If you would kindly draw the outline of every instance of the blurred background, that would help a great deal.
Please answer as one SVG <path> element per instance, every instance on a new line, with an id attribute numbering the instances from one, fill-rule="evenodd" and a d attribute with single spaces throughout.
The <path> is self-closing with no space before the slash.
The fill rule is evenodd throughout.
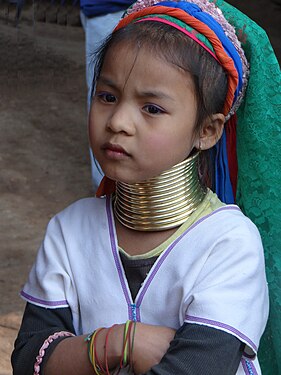
<path id="1" fill-rule="evenodd" d="M 0 171 L 0 357 L 0 375 L 11 375 L 10 356 L 21 318 L 24 306 L 18 294 L 25 281 L 44 233 L 47 222 L 57 212 L 76 199 L 92 194 L 87 136 L 87 117 L 85 71 L 84 32 L 80 20 L 79 0 L 69 1 L 31 0 L 0 0 Z M 280 63 L 281 55 L 281 0 L 230 0 L 229 2 L 244 12 L 266 30 Z"/>

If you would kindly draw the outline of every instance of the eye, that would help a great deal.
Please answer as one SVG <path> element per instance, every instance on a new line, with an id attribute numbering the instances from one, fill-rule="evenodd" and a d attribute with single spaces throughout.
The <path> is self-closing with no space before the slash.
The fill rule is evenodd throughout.
<path id="1" fill-rule="evenodd" d="M 100 92 L 95 95 L 103 102 L 106 103 L 114 103 L 116 102 L 116 98 L 113 94 L 106 92 Z"/>
<path id="2" fill-rule="evenodd" d="M 144 111 L 145 111 L 150 114 L 155 115 L 161 114 L 166 112 L 161 108 L 157 106 L 152 104 L 149 104 L 143 107 Z"/>

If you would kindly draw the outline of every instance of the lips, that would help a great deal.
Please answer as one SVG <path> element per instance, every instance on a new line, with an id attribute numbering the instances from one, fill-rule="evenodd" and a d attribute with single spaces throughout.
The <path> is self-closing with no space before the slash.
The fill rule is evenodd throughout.
<path id="1" fill-rule="evenodd" d="M 106 142 L 102 147 L 103 151 L 104 149 L 106 153 L 108 156 L 130 156 L 128 152 L 121 146 L 117 144 L 113 144 L 109 142 Z"/>

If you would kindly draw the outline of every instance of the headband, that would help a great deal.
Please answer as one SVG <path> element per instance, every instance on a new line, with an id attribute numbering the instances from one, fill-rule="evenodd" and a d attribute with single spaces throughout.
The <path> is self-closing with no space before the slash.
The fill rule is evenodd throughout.
<path id="1" fill-rule="evenodd" d="M 172 2 L 174 1 L 142 0 L 133 4 L 127 11 L 124 16 L 123 20 L 120 21 L 115 30 L 117 30 L 137 20 L 143 19 L 147 19 L 165 23 L 164 17 L 172 16 L 174 21 L 169 24 L 184 32 L 178 25 L 179 21 L 191 27 L 198 33 L 204 35 L 214 48 L 214 55 L 203 46 L 222 66 L 226 72 L 228 77 L 228 91 L 223 112 L 228 118 L 236 111 L 240 104 L 244 94 L 247 83 L 247 79 L 249 68 L 244 52 L 232 26 L 226 20 L 219 9 L 212 3 L 207 0 L 199 0 Z M 146 17 L 151 14 L 150 18 Z M 161 18 L 157 17 L 161 14 Z"/>

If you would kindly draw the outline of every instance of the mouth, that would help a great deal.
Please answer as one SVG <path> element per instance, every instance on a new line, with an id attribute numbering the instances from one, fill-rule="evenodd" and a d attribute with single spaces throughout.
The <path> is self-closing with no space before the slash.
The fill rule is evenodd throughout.
<path id="1" fill-rule="evenodd" d="M 109 142 L 106 142 L 102 147 L 102 151 L 103 149 L 106 155 L 106 156 L 112 159 L 120 159 L 125 157 L 129 157 L 130 155 L 123 147 L 117 144 L 113 144 Z"/>

